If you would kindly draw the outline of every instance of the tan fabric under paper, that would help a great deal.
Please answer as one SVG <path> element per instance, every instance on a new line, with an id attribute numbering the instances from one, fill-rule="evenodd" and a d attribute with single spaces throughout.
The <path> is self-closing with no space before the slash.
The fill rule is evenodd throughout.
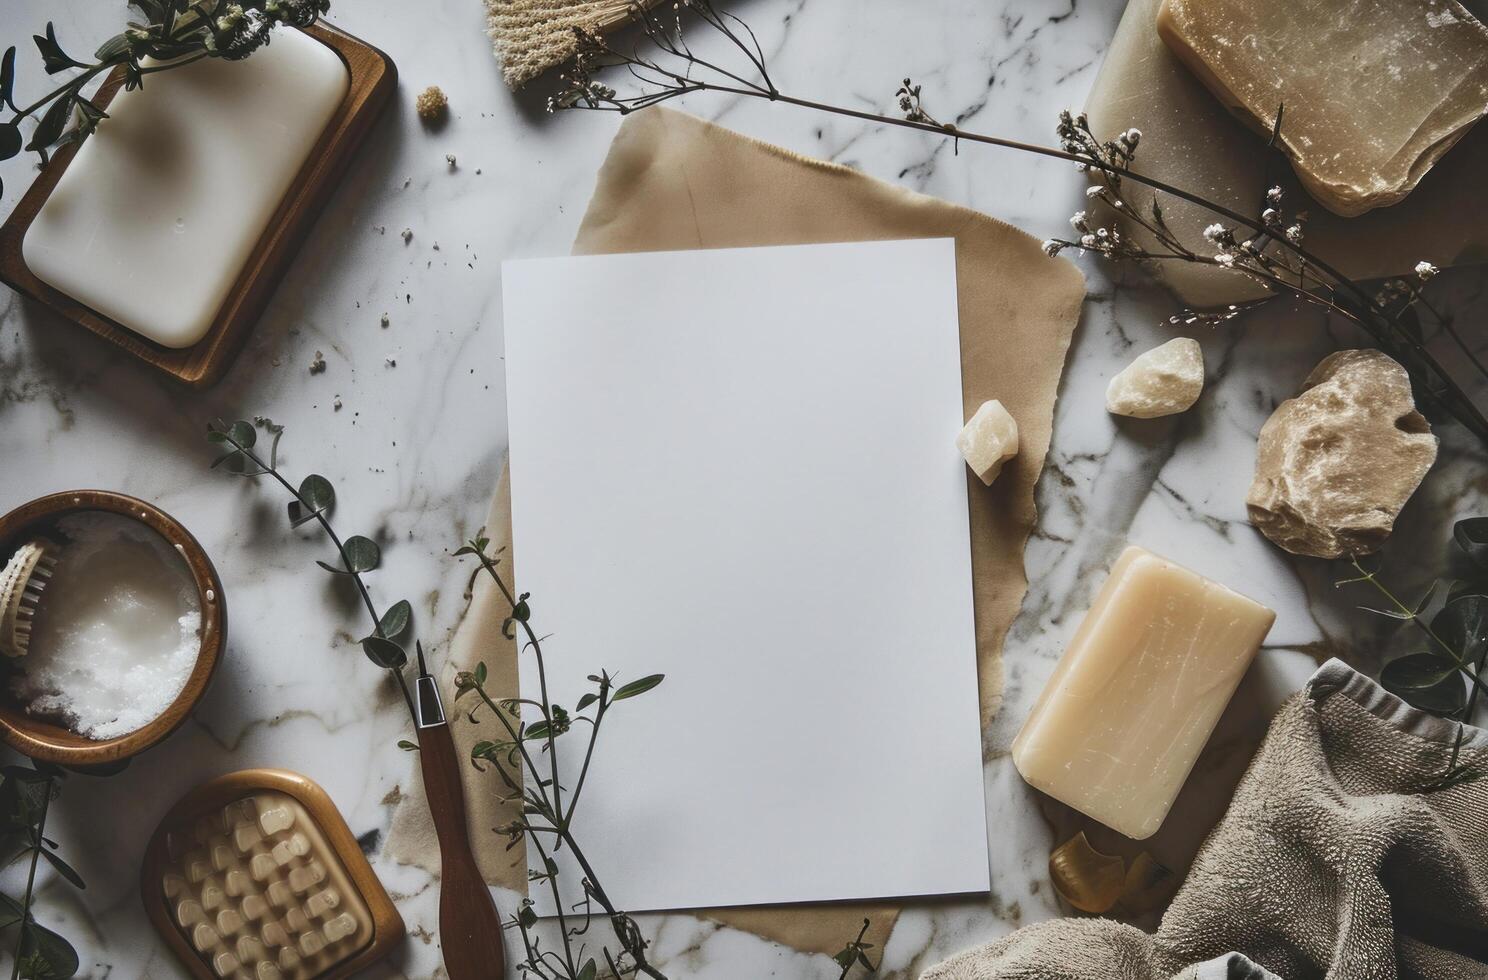
<path id="1" fill-rule="evenodd" d="M 985 399 L 999 398 L 1019 423 L 1021 450 L 990 489 L 968 474 L 980 689 L 984 721 L 994 716 L 1001 700 L 1001 644 L 1026 591 L 1022 551 L 1035 520 L 1034 489 L 1049 443 L 1059 378 L 1084 295 L 1084 280 L 1072 263 L 1044 256 L 1037 239 L 985 215 L 878 181 L 839 165 L 808 159 L 671 110 L 651 109 L 627 118 L 615 139 L 572 251 L 587 254 L 935 237 L 955 237 L 965 410 L 968 417 Z M 872 922 L 869 939 L 881 947 L 903 902 L 882 902 L 703 910 L 700 915 L 806 952 L 835 953 L 856 935 L 864 916 Z M 515 649 L 499 633 L 507 611 L 483 580 L 452 643 L 446 678 L 484 658 L 495 690 L 516 692 Z M 512 819 L 494 803 L 493 776 L 467 772 L 467 793 L 476 852 L 488 881 L 518 890 L 525 888 L 525 859 L 520 847 L 510 850 L 491 829 Z M 395 859 L 437 871 L 438 854 L 420 789 L 416 785 L 395 813 L 387 850 Z M 494 548 L 510 541 L 509 491 L 504 474 L 486 526 Z M 478 726 L 456 721 L 455 740 L 463 753 L 483 734 Z"/>

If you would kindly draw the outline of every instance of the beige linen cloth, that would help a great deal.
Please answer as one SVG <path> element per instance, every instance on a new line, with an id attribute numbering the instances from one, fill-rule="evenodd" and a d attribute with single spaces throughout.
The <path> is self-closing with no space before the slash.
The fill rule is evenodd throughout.
<path id="1" fill-rule="evenodd" d="M 1033 491 L 1049 444 L 1054 401 L 1068 346 L 1084 296 L 1084 280 L 1073 264 L 1044 256 L 1036 239 L 982 214 L 889 185 L 844 167 L 805 158 L 670 110 L 655 108 L 627 117 L 616 137 L 572 251 L 583 254 L 932 237 L 955 237 L 964 403 L 968 417 L 985 399 L 999 398 L 1019 424 L 1021 450 L 990 489 L 969 475 L 970 530 L 981 699 L 985 721 L 995 713 L 1001 698 L 1001 642 L 1027 591 L 1022 556 L 1035 516 Z M 706 911 L 707 917 L 807 952 L 835 953 L 855 936 L 865 915 L 873 921 L 869 939 L 881 945 L 900 906 L 882 902 Z M 507 612 L 483 577 L 451 645 L 445 680 L 484 659 L 496 691 L 516 693 L 515 650 L 499 631 Z M 512 817 L 495 806 L 493 776 L 466 770 L 469 817 L 477 857 L 488 882 L 524 891 L 526 858 L 491 830 Z M 397 860 L 438 872 L 437 850 L 417 779 L 393 819 L 387 851 Z M 486 528 L 494 548 L 510 542 L 509 498 L 503 477 Z M 481 730 L 456 719 L 453 734 L 461 752 L 467 752 Z M 720 846 L 748 847 L 747 840 L 720 842 Z M 592 666 L 602 666 L 603 651 L 595 651 Z"/>
<path id="2" fill-rule="evenodd" d="M 1027 927 L 997 942 L 958 956 L 928 971 L 922 980 L 1180 980 L 1396 980 L 1482 980 L 1488 976 L 1488 779 L 1433 792 L 1421 791 L 1445 770 L 1456 725 L 1414 710 L 1338 660 L 1331 660 L 1279 711 L 1223 819 L 1203 845 L 1183 886 L 1153 935 L 1104 919 L 1064 919 Z M 1488 731 L 1472 729 L 1461 760 L 1481 770 L 1488 767 Z"/>

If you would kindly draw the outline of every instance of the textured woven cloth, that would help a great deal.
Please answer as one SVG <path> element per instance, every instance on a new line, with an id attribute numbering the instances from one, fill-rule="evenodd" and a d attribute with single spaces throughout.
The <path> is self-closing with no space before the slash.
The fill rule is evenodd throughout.
<path id="1" fill-rule="evenodd" d="M 628 22 L 631 0 L 484 0 L 489 34 L 508 86 L 516 89 L 543 72 L 568 60 L 575 52 L 574 27 L 583 27 L 603 34 Z M 660 0 L 642 0 L 646 7 L 654 6 Z"/>
<path id="2" fill-rule="evenodd" d="M 1118 980 L 1336 980 L 1483 980 L 1488 977 L 1488 778 L 1438 791 L 1421 791 L 1445 770 L 1456 725 L 1413 710 L 1341 662 L 1333 659 L 1281 708 L 1222 821 L 1207 839 L 1155 935 L 1104 919 L 1064 919 L 1026 927 L 998 942 L 959 955 L 925 972 L 923 980 Z M 1479 770 L 1488 768 L 1488 731 L 1471 728 L 1462 759 Z"/>

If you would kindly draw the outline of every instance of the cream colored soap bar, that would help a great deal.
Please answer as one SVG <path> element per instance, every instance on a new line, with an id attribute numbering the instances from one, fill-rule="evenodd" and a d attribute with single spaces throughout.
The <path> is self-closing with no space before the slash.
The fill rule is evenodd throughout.
<path id="1" fill-rule="evenodd" d="M 202 340 L 272 217 L 349 88 L 349 73 L 335 50 L 299 31 L 280 27 L 267 45 L 243 61 L 205 60 L 149 76 L 142 88 L 117 94 L 95 135 L 83 144 L 27 232 L 22 248 L 25 263 L 39 278 L 87 306 L 166 348 L 186 348 Z"/>
<path id="2" fill-rule="evenodd" d="M 1279 106 L 1285 105 L 1279 137 L 1302 183 L 1319 202 L 1340 215 L 1352 216 L 1402 200 L 1441 156 L 1479 119 L 1488 103 L 1488 29 L 1455 0 L 1164 0 L 1156 24 L 1163 41 L 1223 103 L 1264 134 L 1270 134 Z"/>
<path id="3" fill-rule="evenodd" d="M 1129 837 L 1143 840 L 1157 831 L 1274 620 L 1274 613 L 1260 604 L 1140 548 L 1128 546 L 1117 562 L 1011 748 L 1015 766 L 1030 785 Z"/>

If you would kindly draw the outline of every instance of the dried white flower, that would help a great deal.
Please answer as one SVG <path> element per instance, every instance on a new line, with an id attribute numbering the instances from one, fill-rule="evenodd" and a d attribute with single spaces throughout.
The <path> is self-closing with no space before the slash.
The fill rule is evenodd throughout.
<path id="1" fill-rule="evenodd" d="M 1439 271 L 1437 267 L 1430 263 L 1425 261 L 1419 261 L 1414 268 L 1414 273 L 1423 281 L 1428 280 L 1435 276 Z"/>
<path id="2" fill-rule="evenodd" d="M 1213 223 L 1205 228 L 1202 235 L 1208 240 L 1212 242 L 1216 242 L 1226 235 L 1227 230 L 1224 225 L 1217 223 Z"/>
<path id="3" fill-rule="evenodd" d="M 1233 268 L 1235 261 L 1235 256 L 1227 252 L 1222 252 L 1215 255 L 1215 260 L 1217 264 L 1227 268 Z"/>
<path id="4" fill-rule="evenodd" d="M 1071 216 L 1070 221 L 1071 226 L 1077 230 L 1084 230 L 1087 226 L 1088 218 L 1087 211 L 1081 210 Z"/>
<path id="5" fill-rule="evenodd" d="M 1281 186 L 1277 185 L 1271 187 L 1267 192 L 1266 197 L 1269 202 L 1273 204 L 1279 204 L 1283 197 L 1283 192 Z"/>

